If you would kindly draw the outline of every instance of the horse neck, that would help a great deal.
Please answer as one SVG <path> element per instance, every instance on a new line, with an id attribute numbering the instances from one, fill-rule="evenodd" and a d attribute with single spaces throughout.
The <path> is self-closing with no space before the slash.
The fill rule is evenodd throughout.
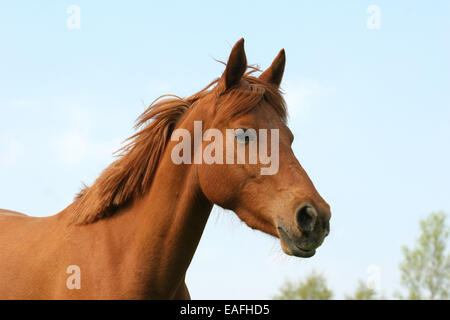
<path id="1" fill-rule="evenodd" d="M 202 193 L 197 177 L 195 166 L 187 164 L 175 165 L 171 158 L 171 149 L 176 142 L 169 141 L 168 145 L 156 172 L 152 185 L 148 193 L 130 208 L 138 213 L 135 241 L 135 252 L 139 270 L 146 270 L 143 281 L 148 283 L 149 294 L 153 296 L 164 296 L 174 292 L 184 279 L 185 274 L 194 254 L 212 208 L 212 204 Z M 193 114 L 187 117 L 181 126 L 189 130 L 193 137 L 193 120 L 199 120 L 198 116 Z"/>

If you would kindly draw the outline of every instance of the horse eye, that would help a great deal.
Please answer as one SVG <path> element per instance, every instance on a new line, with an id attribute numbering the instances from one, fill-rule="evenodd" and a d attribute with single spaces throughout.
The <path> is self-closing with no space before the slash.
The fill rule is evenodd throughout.
<path id="1" fill-rule="evenodd" d="M 239 128 L 234 130 L 235 137 L 238 142 L 243 143 L 247 143 L 254 140 L 255 139 L 254 132 L 251 131 L 253 130 L 248 130 L 243 128 Z"/>

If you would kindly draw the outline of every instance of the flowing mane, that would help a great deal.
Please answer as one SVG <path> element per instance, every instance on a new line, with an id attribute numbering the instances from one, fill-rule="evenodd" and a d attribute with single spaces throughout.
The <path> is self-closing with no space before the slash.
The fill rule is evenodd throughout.
<path id="1" fill-rule="evenodd" d="M 136 197 L 142 195 L 150 189 L 157 168 L 169 140 L 181 117 L 192 108 L 195 103 L 206 96 L 212 94 L 216 94 L 216 107 L 221 116 L 228 118 L 250 111 L 264 98 L 276 111 L 280 118 L 285 122 L 287 116 L 285 103 L 278 88 L 249 75 L 259 69 L 250 66 L 251 70 L 242 78 L 249 85 L 242 87 L 240 86 L 224 91 L 220 79 L 216 79 L 199 92 L 187 98 L 182 98 L 171 95 L 164 95 L 155 100 L 138 118 L 135 127 L 139 131 L 127 139 L 127 143 L 117 151 L 119 158 L 108 167 L 102 173 L 90 187 L 85 186 L 76 197 L 74 202 L 71 206 L 74 212 L 71 222 L 77 224 L 87 224 L 112 215 L 121 207 Z"/>

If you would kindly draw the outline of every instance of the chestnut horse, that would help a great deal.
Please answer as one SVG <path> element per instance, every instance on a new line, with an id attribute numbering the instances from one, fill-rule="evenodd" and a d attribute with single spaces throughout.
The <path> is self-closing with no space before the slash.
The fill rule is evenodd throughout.
<path id="1" fill-rule="evenodd" d="M 185 282 L 185 275 L 196 249 L 208 218 L 214 204 L 233 211 L 250 227 L 279 238 L 285 254 L 301 257 L 312 257 L 329 232 L 330 208 L 317 191 L 291 150 L 293 136 L 286 124 L 285 104 L 279 89 L 285 65 L 285 53 L 282 49 L 271 66 L 257 77 L 253 75 L 257 68 L 248 69 L 243 38 L 233 47 L 222 76 L 204 89 L 188 98 L 167 97 L 152 104 L 138 119 L 138 131 L 121 150 L 121 156 L 108 167 L 90 187 L 85 187 L 69 206 L 54 216 L 39 218 L 0 209 L 0 299 L 190 299 Z M 240 128 L 277 129 L 279 133 L 278 148 L 279 166 L 277 174 L 261 174 L 260 169 L 268 165 L 259 158 L 257 163 L 222 164 L 218 163 L 173 163 L 172 150 L 180 142 L 172 139 L 174 131 L 179 128 L 194 135 L 194 121 L 201 121 L 204 129 L 213 128 L 222 131 Z M 191 157 L 204 151 L 208 144 L 203 141 L 198 146 L 193 145 Z M 246 137 L 242 143 L 248 148 Z"/>

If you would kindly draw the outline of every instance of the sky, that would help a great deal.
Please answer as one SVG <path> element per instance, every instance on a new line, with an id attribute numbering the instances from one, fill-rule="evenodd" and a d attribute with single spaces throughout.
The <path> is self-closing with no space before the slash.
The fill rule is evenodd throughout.
<path id="1" fill-rule="evenodd" d="M 223 73 L 223 66 L 213 59 L 226 60 L 234 43 L 244 36 L 248 63 L 268 67 L 280 49 L 285 47 L 287 60 L 282 86 L 290 115 L 289 124 L 295 136 L 294 152 L 332 211 L 331 232 L 314 257 L 308 259 L 292 258 L 283 254 L 278 240 L 249 228 L 230 211 L 214 208 L 187 275 L 187 283 L 193 299 L 271 299 L 285 280 L 300 281 L 313 270 L 323 272 L 336 298 L 342 298 L 356 288 L 358 279 L 374 284 L 384 296 L 390 297 L 400 288 L 398 266 L 403 245 L 412 245 L 419 232 L 418 221 L 433 211 L 443 210 L 450 214 L 450 44 L 450 1 L 434 1 L 432 6 L 423 1 L 236 1 L 216 2 L 148 2 L 74 1 L 1 1 L 0 9 L 0 207 L 23 212 L 33 216 L 46 216 L 56 214 L 70 204 L 83 182 L 89 185 L 115 158 L 111 155 L 133 131 L 134 120 L 157 96 L 168 93 L 189 97 Z"/>

